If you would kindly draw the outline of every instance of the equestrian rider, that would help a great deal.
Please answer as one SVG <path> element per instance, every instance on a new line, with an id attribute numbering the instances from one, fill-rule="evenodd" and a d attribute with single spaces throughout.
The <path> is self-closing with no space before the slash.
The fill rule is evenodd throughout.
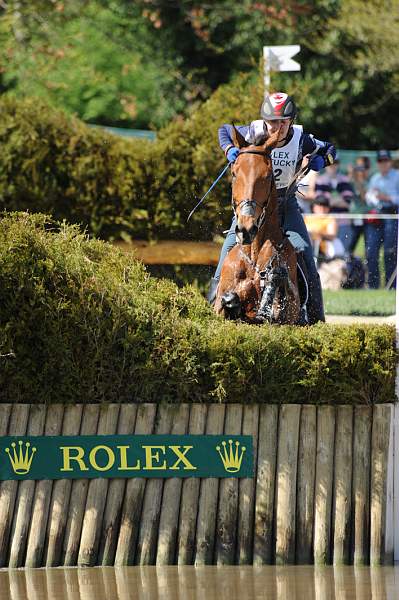
<path id="1" fill-rule="evenodd" d="M 287 198 L 287 192 L 291 182 L 301 167 L 303 158 L 308 156 L 310 169 L 317 171 L 334 162 L 335 149 L 332 144 L 318 140 L 312 135 L 303 132 L 302 126 L 293 124 L 298 111 L 294 101 L 288 94 L 278 92 L 267 96 L 261 107 L 261 120 L 252 121 L 250 125 L 236 127 L 248 143 L 257 145 L 263 143 L 266 135 L 272 135 L 280 128 L 278 143 L 271 153 L 274 179 L 277 190 L 281 223 L 289 238 L 297 250 L 302 250 L 308 275 L 309 297 L 307 307 L 309 324 L 325 320 L 320 280 L 313 256 L 311 241 L 295 196 L 296 186 L 291 187 Z M 236 221 L 235 216 L 224 242 L 216 271 L 211 283 L 208 299 L 211 303 L 214 301 L 224 259 L 236 243 Z M 239 148 L 235 147 L 232 140 L 232 125 L 226 124 L 219 128 L 219 143 L 229 162 L 234 163 L 239 153 Z"/>

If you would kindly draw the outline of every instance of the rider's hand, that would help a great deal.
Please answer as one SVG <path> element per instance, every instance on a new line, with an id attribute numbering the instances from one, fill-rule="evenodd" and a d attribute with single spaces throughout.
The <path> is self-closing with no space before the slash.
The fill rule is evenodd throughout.
<path id="1" fill-rule="evenodd" d="M 336 151 L 335 146 L 331 144 L 327 144 L 322 154 L 323 157 L 325 161 L 325 167 L 334 163 L 336 158 Z"/>
<path id="2" fill-rule="evenodd" d="M 315 155 L 310 159 L 309 164 L 309 168 L 314 171 L 319 171 L 324 168 L 325 164 L 325 160 L 324 157 L 319 155 Z"/>
<path id="3" fill-rule="evenodd" d="M 227 159 L 230 163 L 234 163 L 237 158 L 240 151 L 239 148 L 235 147 L 231 147 L 228 151 L 226 157 L 227 155 Z"/>
<path id="4" fill-rule="evenodd" d="M 324 147 L 320 148 L 314 156 L 310 158 L 309 167 L 315 171 L 319 171 L 326 166 L 332 165 L 334 163 L 336 155 L 336 151 L 335 147 L 331 144 L 326 143 Z"/>

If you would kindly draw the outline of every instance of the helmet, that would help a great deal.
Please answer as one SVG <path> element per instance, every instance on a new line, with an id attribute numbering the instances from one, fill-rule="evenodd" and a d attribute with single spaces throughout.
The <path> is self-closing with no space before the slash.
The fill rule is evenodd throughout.
<path id="1" fill-rule="evenodd" d="M 297 113 L 297 109 L 293 98 L 285 93 L 277 92 L 267 96 L 261 106 L 261 117 L 265 120 L 295 119 Z"/>

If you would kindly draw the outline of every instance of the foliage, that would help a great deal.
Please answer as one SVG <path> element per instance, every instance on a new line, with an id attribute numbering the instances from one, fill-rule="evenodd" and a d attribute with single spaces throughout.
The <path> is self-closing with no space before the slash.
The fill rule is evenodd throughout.
<path id="1" fill-rule="evenodd" d="M 44 215 L 4 214 L 0 226 L 0 384 L 1 402 L 177 402 L 356 403 L 392 402 L 394 398 L 395 363 L 395 334 L 393 326 L 330 326 L 323 324 L 309 328 L 263 326 L 259 327 L 223 321 L 216 317 L 196 290 L 190 287 L 180 289 L 170 282 L 149 277 L 139 262 L 129 259 L 107 243 L 88 239 L 74 227 L 52 221 Z"/>
<path id="2" fill-rule="evenodd" d="M 3 59 L 2 80 L 3 88 L 16 97 L 38 97 L 54 107 L 61 107 L 69 113 L 75 113 L 88 122 L 122 125 L 133 123 L 135 127 L 161 126 L 185 108 L 185 100 L 177 93 L 178 61 L 168 61 L 163 56 L 162 48 L 156 40 L 149 39 L 147 24 L 133 4 L 127 16 L 116 1 L 107 5 L 95 1 L 79 3 L 75 0 L 66 4 L 49 2 L 41 6 L 23 6 L 22 10 L 13 10 L 12 3 L 0 22 L 0 55 Z"/>
<path id="3" fill-rule="evenodd" d="M 231 88 L 223 86 L 188 121 L 172 123 L 161 131 L 157 142 L 124 140 L 97 130 L 93 131 L 76 119 L 69 119 L 62 113 L 50 110 L 45 104 L 33 100 L 20 101 L 4 98 L 0 101 L 2 116 L 0 124 L 0 140 L 3 148 L 0 158 L 0 194 L 3 209 L 51 213 L 55 218 L 83 224 L 91 233 L 106 239 L 121 238 L 180 238 L 209 239 L 226 225 L 230 216 L 228 182 L 227 176 L 204 207 L 195 213 L 188 226 L 185 221 L 192 207 L 206 190 L 226 161 L 217 144 L 217 127 L 224 121 L 248 120 L 260 103 L 260 89 L 252 86 L 251 77 L 239 77 L 235 83 L 235 89 L 241 91 L 231 98 Z M 213 124 L 204 128 L 204 122 Z"/>
<path id="4" fill-rule="evenodd" d="M 199 0 L 164 1 L 160 0 L 88 0 L 83 3 L 73 0 L 66 3 L 56 0 L 35 0 L 31 2 L 7 0 L 0 6 L 0 90 L 18 97 L 34 96 L 90 122 L 138 127 L 161 127 L 177 115 L 190 114 L 222 83 L 232 81 L 239 71 L 256 73 L 264 45 L 301 44 L 301 53 L 297 56 L 302 68 L 300 73 L 272 74 L 272 88 L 286 88 L 294 92 L 301 108 L 300 121 L 320 139 L 330 139 L 343 148 L 397 147 L 399 78 L 397 73 L 398 53 L 395 43 L 398 27 L 397 6 L 393 0 L 377 0 L 372 3 L 359 0 L 289 0 L 273 2 L 254 0 L 206 2 Z"/>

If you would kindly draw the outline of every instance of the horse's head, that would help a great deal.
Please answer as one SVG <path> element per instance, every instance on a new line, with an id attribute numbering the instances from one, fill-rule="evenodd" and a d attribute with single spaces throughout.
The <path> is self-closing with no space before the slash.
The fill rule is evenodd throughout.
<path id="1" fill-rule="evenodd" d="M 251 244 L 255 238 L 271 197 L 273 186 L 273 174 L 271 154 L 271 150 L 277 142 L 279 131 L 259 145 L 249 145 L 237 129 L 233 126 L 233 144 L 240 149 L 240 153 L 232 167 L 232 201 L 237 220 L 236 233 L 237 242 L 241 244 Z"/>

